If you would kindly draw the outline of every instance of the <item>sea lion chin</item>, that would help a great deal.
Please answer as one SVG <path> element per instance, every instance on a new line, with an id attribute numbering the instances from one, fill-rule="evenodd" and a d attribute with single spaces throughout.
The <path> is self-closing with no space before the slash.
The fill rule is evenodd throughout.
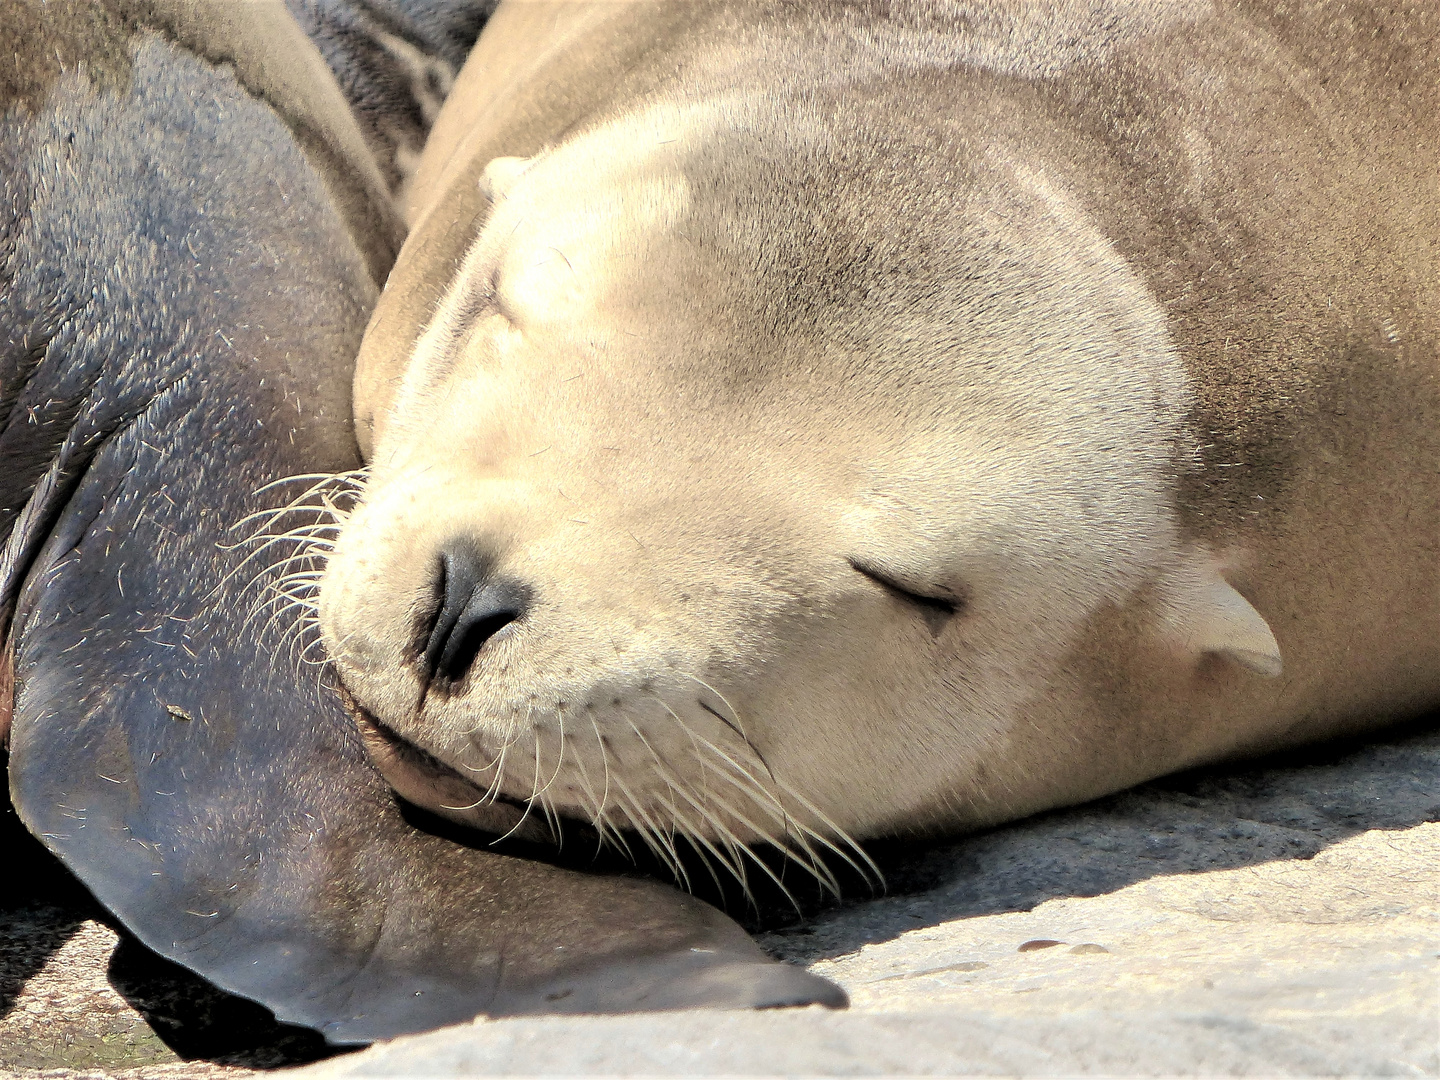
<path id="1" fill-rule="evenodd" d="M 326 568 L 318 610 L 326 648 L 349 691 L 394 735 L 500 794 L 664 842 L 679 832 L 735 867 L 751 843 L 775 841 L 812 864 L 869 836 L 968 829 L 1106 793 L 1171 770 L 1397 720 L 1440 702 L 1440 588 L 1435 290 L 1433 234 L 1440 213 L 1431 160 L 1385 130 L 1434 129 L 1435 89 L 1362 34 L 1341 44 L 1303 14 L 1277 28 L 1237 9 L 999 4 L 983 27 L 956 7 L 899 4 L 878 12 L 720 4 L 502 6 L 439 119 L 411 193 L 415 226 L 362 346 L 355 392 L 369 479 Z M 1396 40 L 1434 34 L 1396 14 Z"/>
<path id="2" fill-rule="evenodd" d="M 532 804 L 478 785 L 413 744 L 397 736 L 351 700 L 346 700 L 370 760 L 394 791 L 406 801 L 456 823 L 495 836 L 542 843 L 554 841 L 555 837 L 541 822 L 531 819 Z"/>

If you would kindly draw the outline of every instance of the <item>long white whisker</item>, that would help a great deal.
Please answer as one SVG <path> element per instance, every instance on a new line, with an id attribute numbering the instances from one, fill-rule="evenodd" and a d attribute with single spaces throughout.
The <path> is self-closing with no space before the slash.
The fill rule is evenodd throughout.
<path id="1" fill-rule="evenodd" d="M 518 735 L 517 731 L 515 738 L 508 739 L 502 746 L 494 767 L 495 773 L 485 794 L 488 799 L 493 802 L 498 798 L 503 781 L 506 759 L 508 753 Z"/>
<path id="2" fill-rule="evenodd" d="M 632 831 L 638 835 L 647 848 L 663 863 L 672 870 L 672 874 L 678 878 L 679 874 L 670 861 L 668 854 L 660 847 L 653 837 L 642 813 L 622 786 L 620 790 L 621 807 Z"/>
<path id="3" fill-rule="evenodd" d="M 724 890 L 715 867 L 711 860 L 711 854 L 733 875 L 733 870 L 705 836 L 703 829 L 698 829 L 691 820 L 672 804 L 672 815 L 680 827 L 680 833 L 697 853 L 704 867 L 719 891 Z M 701 821 L 706 820 L 706 814 L 701 810 Z M 685 794 L 681 793 L 681 798 L 686 798 Z M 747 900 L 754 900 L 747 895 Z"/>
<path id="4" fill-rule="evenodd" d="M 857 865 L 851 856 L 818 831 L 807 829 L 814 838 L 842 859 L 867 881 L 881 887 L 885 886 L 883 872 L 861 845 L 789 784 L 777 779 L 777 784 L 807 812 L 832 833 L 836 841 L 843 843 L 864 863 L 864 867 Z"/>
<path id="5" fill-rule="evenodd" d="M 657 694 L 652 694 L 653 699 L 659 703 L 671 717 L 682 731 L 689 737 L 696 752 L 697 759 L 702 757 L 699 744 L 693 732 L 684 722 L 676 711 Z M 710 794 L 704 770 L 702 770 L 701 775 L 704 795 L 708 802 Z"/>
<path id="6" fill-rule="evenodd" d="M 604 785 L 600 805 L 600 811 L 602 815 L 608 802 L 610 787 L 610 769 L 607 748 L 597 722 L 592 714 L 590 718 L 592 727 L 595 733 L 600 751 L 604 777 Z"/>
<path id="7" fill-rule="evenodd" d="M 673 840 L 667 840 L 662 830 L 657 828 L 651 816 L 647 813 L 642 804 L 624 783 L 623 779 L 617 775 L 615 781 L 630 809 L 627 814 L 638 828 L 643 821 L 644 826 L 639 828 L 640 835 L 664 862 L 686 890 L 690 889 L 688 876 L 673 846 Z M 663 853 L 657 845 L 664 845 Z M 655 842 L 651 842 L 652 835 Z"/>
<path id="8" fill-rule="evenodd" d="M 534 797 L 541 797 L 550 789 L 562 770 L 565 751 L 564 722 L 564 713 L 556 709 L 559 744 L 556 767 L 554 772 L 545 787 L 536 792 Z"/>
<path id="9" fill-rule="evenodd" d="M 701 821 L 707 823 L 724 837 L 733 854 L 733 861 L 720 852 L 705 835 L 703 829 L 697 829 L 672 803 L 671 812 L 682 825 L 685 836 L 694 844 L 698 844 L 715 856 L 725 868 L 731 872 L 740 883 L 747 900 L 754 904 L 754 899 L 737 847 L 754 858 L 747 845 L 743 844 L 706 805 L 701 804 L 686 790 L 687 786 L 677 780 L 657 761 L 657 769 L 673 793 L 677 794 L 694 808 L 700 815 Z M 714 878 L 714 868 L 701 850 L 702 861 Z M 720 888 L 718 877 L 715 884 Z"/>
<path id="10" fill-rule="evenodd" d="M 582 801 L 582 809 L 586 816 L 597 828 L 597 854 L 607 841 L 607 830 L 610 826 L 605 817 L 603 808 L 595 796 L 584 761 L 584 755 L 576 753 L 576 763 Z"/>
<path id="11" fill-rule="evenodd" d="M 753 774 L 715 744 L 692 731 L 681 721 L 690 736 L 708 749 L 748 782 L 743 784 L 726 770 L 714 769 L 717 775 L 746 794 L 753 804 L 781 821 L 787 838 L 798 843 L 806 858 L 799 862 L 828 889 L 838 897 L 840 891 L 838 881 L 809 843 L 807 834 L 834 852 L 869 881 L 869 876 L 843 851 L 838 848 L 826 838 L 794 819 L 776 798 Z M 762 835 L 770 836 L 768 830 L 759 829 L 747 820 L 747 825 Z M 788 843 L 781 848 L 795 852 Z M 702 756 L 702 766 L 706 759 Z"/>
<path id="12" fill-rule="evenodd" d="M 740 778 L 724 770 L 712 767 L 719 778 L 730 784 L 749 799 L 751 805 L 780 823 L 785 842 L 781 843 L 773 833 L 741 815 L 731 807 L 731 811 L 738 819 L 789 855 L 824 887 L 835 895 L 839 895 L 839 884 L 833 873 L 810 845 L 806 834 L 809 830 L 797 831 L 797 824 L 792 816 L 781 808 L 771 793 L 756 785 L 752 777 L 744 777 L 750 783 L 742 783 Z"/>

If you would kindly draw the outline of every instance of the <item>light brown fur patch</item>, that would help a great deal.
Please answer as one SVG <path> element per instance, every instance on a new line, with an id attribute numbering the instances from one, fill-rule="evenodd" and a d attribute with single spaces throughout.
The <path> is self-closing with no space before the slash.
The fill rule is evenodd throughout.
<path id="1" fill-rule="evenodd" d="M 11 0 L 0 5 L 0 23 L 10 38 L 24 43 L 24 48 L 0 48 L 0 107 L 38 108 L 59 76 L 82 65 L 92 80 L 101 87 L 119 89 L 128 84 L 131 67 L 129 44 L 148 5 L 114 0 L 51 0 L 47 3 L 36 3 L 31 0 Z"/>

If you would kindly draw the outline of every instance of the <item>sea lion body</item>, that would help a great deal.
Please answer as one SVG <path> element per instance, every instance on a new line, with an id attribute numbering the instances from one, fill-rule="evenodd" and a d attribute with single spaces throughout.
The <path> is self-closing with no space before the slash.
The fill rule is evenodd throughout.
<path id="1" fill-rule="evenodd" d="M 326 646 L 373 732 L 421 748 L 487 793 L 663 838 L 686 833 L 726 862 L 757 839 L 813 851 L 859 838 L 971 828 L 1116 790 L 1174 769 L 1384 725 L 1440 704 L 1440 189 L 1440 17 L 1425 4 L 1359 12 L 1341 5 L 962 4 L 806 5 L 502 4 L 442 110 L 410 194 L 413 228 L 361 350 L 355 400 L 371 476 L 327 569 L 320 602 Z"/>
<path id="2" fill-rule="evenodd" d="M 357 3 L 352 0 L 286 0 L 286 7 L 335 72 L 389 189 L 402 201 L 432 123 L 474 41 L 494 7 L 497 0 L 443 0 L 439 3 L 405 0 Z"/>
<path id="3" fill-rule="evenodd" d="M 0 59 L 0 693 L 6 705 L 11 800 L 23 821 L 139 939 L 155 950 L 339 1043 L 356 1043 L 492 1013 L 844 1001 L 829 983 L 771 961 L 720 913 L 656 883 L 595 878 L 455 844 L 412 827 L 370 764 L 323 668 L 306 662 L 305 587 L 332 520 L 311 480 L 356 467 L 349 384 L 361 332 L 403 232 L 388 185 L 325 62 L 279 3 L 5 0 L 0 17 L 15 41 Z"/>

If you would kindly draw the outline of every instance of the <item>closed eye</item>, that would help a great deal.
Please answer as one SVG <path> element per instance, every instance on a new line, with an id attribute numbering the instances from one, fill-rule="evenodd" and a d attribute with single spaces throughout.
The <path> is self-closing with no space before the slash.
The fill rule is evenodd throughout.
<path id="1" fill-rule="evenodd" d="M 893 595 L 921 609 L 927 616 L 927 622 L 935 630 L 934 619 L 942 620 L 956 614 L 963 604 L 954 597 L 919 593 L 901 584 L 883 571 L 869 563 L 852 557 L 847 560 L 850 566 L 858 572 L 881 586 Z"/>

